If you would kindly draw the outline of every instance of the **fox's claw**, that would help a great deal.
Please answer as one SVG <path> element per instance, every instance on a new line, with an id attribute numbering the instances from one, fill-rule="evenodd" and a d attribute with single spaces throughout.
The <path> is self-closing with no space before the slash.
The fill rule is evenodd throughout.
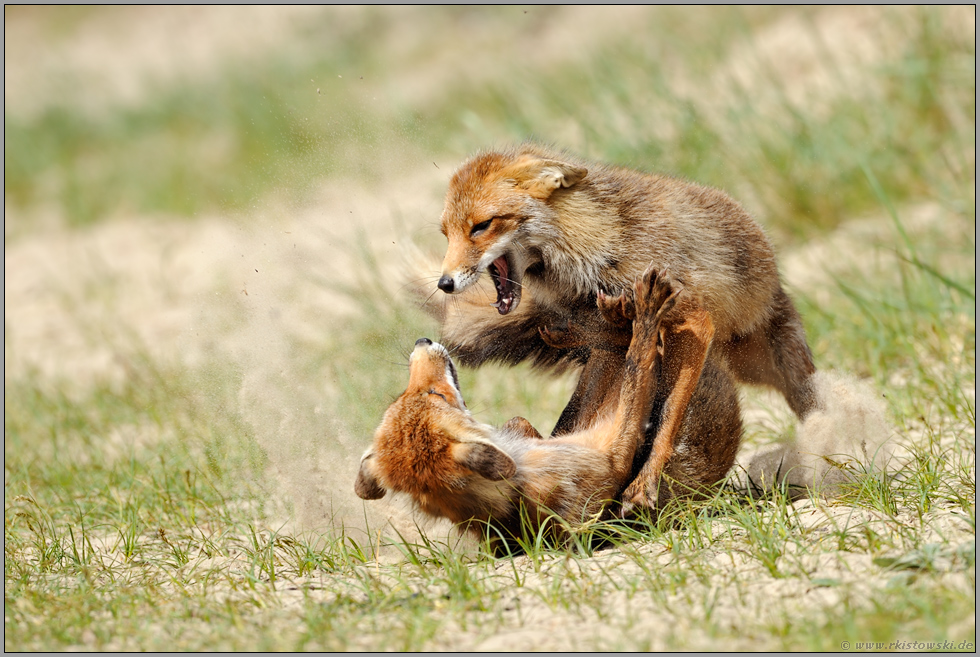
<path id="1" fill-rule="evenodd" d="M 648 509 L 652 511 L 656 510 L 658 506 L 657 501 L 657 497 L 648 495 L 647 489 L 638 478 L 626 488 L 621 497 L 621 501 L 619 509 L 619 514 L 621 518 L 627 518 L 633 515 L 640 509 Z M 657 490 L 655 485 L 652 490 Z"/>
<path id="2" fill-rule="evenodd" d="M 636 316 L 636 308 L 633 300 L 631 291 L 626 291 L 615 296 L 608 296 L 604 292 L 600 291 L 597 296 L 597 305 L 600 312 L 604 319 L 609 323 L 615 326 L 622 327 L 628 327 Z"/>
<path id="3" fill-rule="evenodd" d="M 651 265 L 634 284 L 632 289 L 627 289 L 615 296 L 610 296 L 600 290 L 597 295 L 597 306 L 606 322 L 618 327 L 627 327 L 638 317 L 651 316 L 657 321 L 675 305 L 677 296 L 683 289 L 683 285 L 670 275 L 666 267 L 660 273 Z"/>
<path id="4" fill-rule="evenodd" d="M 660 321 L 662 317 L 674 307 L 677 297 L 684 288 L 682 284 L 671 276 L 667 267 L 659 272 L 651 266 L 644 273 L 634 284 L 634 293 L 636 308 L 636 317 L 651 317 L 655 323 Z"/>
<path id="5" fill-rule="evenodd" d="M 575 332 L 570 323 L 567 322 L 563 325 L 554 325 L 537 328 L 541 338 L 548 346 L 558 349 L 570 349 L 582 346 L 582 342 L 581 337 Z"/>

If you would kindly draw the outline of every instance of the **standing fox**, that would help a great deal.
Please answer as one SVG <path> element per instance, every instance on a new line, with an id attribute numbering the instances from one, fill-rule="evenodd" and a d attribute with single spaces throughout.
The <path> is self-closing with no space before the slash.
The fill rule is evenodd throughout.
<path id="1" fill-rule="evenodd" d="M 553 434 L 560 435 L 585 427 L 608 400 L 620 378 L 608 349 L 629 342 L 629 329 L 611 330 L 596 307 L 599 293 L 624 290 L 648 265 L 660 270 L 667 267 L 686 288 L 662 321 L 664 359 L 658 388 L 651 458 L 623 496 L 623 504 L 656 507 L 661 475 L 674 452 L 682 422 L 707 362 L 715 362 L 742 383 L 769 385 L 780 391 L 800 420 L 813 410 L 815 369 L 799 315 L 780 283 L 773 250 L 760 226 L 737 203 L 721 191 L 654 174 L 588 163 L 528 142 L 516 149 L 481 153 L 462 165 L 452 176 L 440 225 L 449 243 L 437 287 L 456 298 L 442 309 L 444 339 L 465 365 L 476 366 L 492 360 L 513 364 L 526 360 L 544 366 L 584 365 L 578 385 Z M 488 271 L 496 292 L 495 311 L 483 301 L 492 291 L 477 281 Z"/>
<path id="2" fill-rule="evenodd" d="M 410 380 L 407 390 L 390 406 L 361 462 L 354 489 L 362 499 L 379 499 L 389 490 L 409 495 L 422 512 L 463 525 L 479 537 L 488 531 L 497 552 L 525 527 L 535 533 L 551 512 L 571 524 L 605 513 L 635 475 L 649 450 L 648 428 L 663 357 L 657 347 L 663 333 L 662 322 L 674 306 L 682 286 L 668 276 L 650 269 L 619 298 L 597 297 L 597 311 L 618 324 L 631 324 L 632 340 L 627 350 L 619 349 L 619 379 L 614 400 L 595 416 L 589 426 L 547 441 L 523 418 L 514 418 L 498 429 L 476 421 L 465 407 L 453 362 L 445 348 L 424 338 L 418 340 L 410 359 Z M 737 394 L 729 375 L 709 362 L 695 391 L 677 438 L 678 450 L 664 474 L 671 484 L 661 489 L 661 496 L 697 494 L 721 480 L 733 463 L 742 434 Z"/>

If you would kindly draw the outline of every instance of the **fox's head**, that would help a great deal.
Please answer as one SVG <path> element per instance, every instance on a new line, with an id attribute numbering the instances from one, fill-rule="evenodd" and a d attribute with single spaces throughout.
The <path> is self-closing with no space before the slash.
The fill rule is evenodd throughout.
<path id="1" fill-rule="evenodd" d="M 424 505 L 432 504 L 431 496 L 459 489 L 465 485 L 466 478 L 476 474 L 493 481 L 511 477 L 516 471 L 515 462 L 488 439 L 491 428 L 476 421 L 467 410 L 459 388 L 457 370 L 447 350 L 441 345 L 426 338 L 417 340 L 409 361 L 410 376 L 408 388 L 389 408 L 375 433 L 373 444 L 362 458 L 354 492 L 363 499 L 383 498 L 387 490 L 407 493 Z"/>
<path id="2" fill-rule="evenodd" d="M 461 292 L 473 284 L 484 271 L 489 271 L 497 291 L 495 306 L 502 316 L 519 306 L 525 271 L 541 259 L 536 246 L 550 237 L 547 227 L 553 214 L 548 202 L 556 190 L 572 186 L 586 176 L 587 170 L 582 167 L 524 152 L 511 154 L 489 153 L 478 155 L 456 171 L 451 181 L 440 227 L 449 242 L 438 285 L 444 292 L 452 294 Z"/>

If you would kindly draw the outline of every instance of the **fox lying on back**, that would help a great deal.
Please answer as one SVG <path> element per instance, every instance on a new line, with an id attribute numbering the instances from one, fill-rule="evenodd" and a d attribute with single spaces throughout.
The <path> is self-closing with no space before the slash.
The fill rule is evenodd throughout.
<path id="1" fill-rule="evenodd" d="M 617 298 L 599 297 L 598 308 L 619 323 L 632 319 L 632 343 L 621 356 L 618 392 L 615 401 L 586 428 L 561 437 L 544 440 L 524 418 L 514 418 L 498 429 L 476 421 L 466 408 L 460 392 L 455 367 L 445 348 L 424 338 L 417 341 L 410 360 L 410 386 L 387 411 L 371 446 L 362 458 L 354 490 L 362 499 L 378 499 L 389 490 L 409 495 L 422 512 L 465 526 L 477 536 L 489 535 L 498 552 L 525 528 L 534 532 L 551 512 L 572 524 L 607 512 L 641 465 L 649 448 L 646 431 L 656 390 L 660 358 L 657 349 L 661 320 L 674 304 L 681 286 L 649 269 L 632 290 Z M 678 449 L 666 471 L 670 484 L 661 488 L 662 497 L 698 494 L 722 479 L 734 461 L 742 433 L 737 395 L 727 374 L 709 364 L 694 395 L 678 441 Z"/>
<path id="2" fill-rule="evenodd" d="M 595 308 L 598 293 L 625 290 L 646 267 L 667 268 L 686 286 L 674 309 L 663 318 L 664 366 L 659 386 L 653 454 L 643 473 L 623 496 L 628 502 L 655 507 L 660 476 L 673 451 L 682 420 L 706 362 L 714 362 L 742 382 L 778 388 L 801 420 L 814 408 L 813 363 L 799 315 L 780 283 L 773 251 L 760 226 L 735 201 L 721 191 L 671 178 L 583 161 L 529 142 L 515 149 L 480 153 L 465 163 L 452 176 L 440 225 L 449 242 L 438 287 L 448 294 L 461 295 L 442 309 L 444 340 L 464 364 L 474 366 L 493 360 L 513 364 L 526 360 L 545 366 L 584 365 L 577 388 L 554 430 L 557 436 L 589 424 L 617 386 L 617 359 L 605 358 L 607 348 L 629 343 L 629 332 L 610 331 Z M 496 290 L 496 302 L 487 308 L 488 288 L 477 283 L 486 270 Z"/>

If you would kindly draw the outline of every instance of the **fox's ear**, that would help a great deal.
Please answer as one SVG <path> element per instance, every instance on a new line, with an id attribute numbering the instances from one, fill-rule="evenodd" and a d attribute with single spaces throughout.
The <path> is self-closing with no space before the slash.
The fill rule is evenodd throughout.
<path id="1" fill-rule="evenodd" d="M 493 444 L 482 442 L 465 442 L 454 444 L 452 450 L 453 456 L 457 463 L 479 474 L 487 479 L 495 481 L 512 477 L 516 472 L 516 465 L 512 458 Z"/>
<path id="2" fill-rule="evenodd" d="M 369 452 L 361 459 L 360 468 L 355 483 L 355 493 L 361 498 L 367 500 L 373 500 L 382 498 L 387 493 L 386 489 L 382 487 L 375 474 L 375 465 L 374 454 Z"/>
<path id="3" fill-rule="evenodd" d="M 559 161 L 534 158 L 519 163 L 516 168 L 513 177 L 517 182 L 518 186 L 527 190 L 535 197 L 542 200 L 546 199 L 559 187 L 570 187 L 584 178 L 589 171 L 585 168 Z"/>

